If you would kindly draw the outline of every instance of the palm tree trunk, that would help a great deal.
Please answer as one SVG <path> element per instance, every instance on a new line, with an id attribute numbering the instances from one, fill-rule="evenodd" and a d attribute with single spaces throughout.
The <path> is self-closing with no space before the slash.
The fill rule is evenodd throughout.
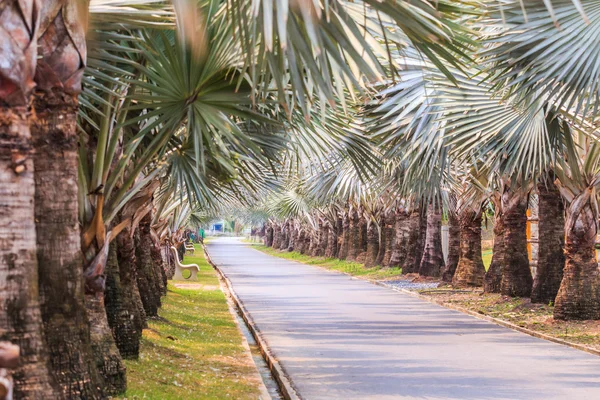
<path id="1" fill-rule="evenodd" d="M 371 267 L 375 266 L 377 262 L 377 258 L 379 250 L 379 234 L 377 225 L 371 220 L 367 227 L 367 248 L 364 263 L 366 267 Z"/>
<path id="2" fill-rule="evenodd" d="M 394 242 L 396 239 L 396 216 L 394 212 L 390 210 L 385 212 L 384 221 L 384 226 L 383 230 L 384 244 L 383 254 L 381 264 L 384 266 L 390 266 L 390 262 L 394 248 Z"/>
<path id="3" fill-rule="evenodd" d="M 60 398 L 60 390 L 56 386 L 50 373 L 48 355 L 43 338 L 38 286 L 38 264 L 36 256 L 36 231 L 34 223 L 34 169 L 31 154 L 31 140 L 29 127 L 30 113 L 26 106 L 12 107 L 0 106 L 0 302 L 3 306 L 0 315 L 0 339 L 9 341 L 20 347 L 20 366 L 13 372 L 15 398 L 41 399 L 48 398 Z M 20 13 L 18 3 L 16 1 L 0 13 Z M 3 76 L 4 71 L 0 68 L 0 90 L 2 90 Z M 6 49 L 1 49 L 0 57 L 4 58 L 3 54 Z M 16 14 L 14 18 L 21 19 L 20 14 Z"/>
<path id="4" fill-rule="evenodd" d="M 272 247 L 275 249 L 279 249 L 281 245 L 282 228 L 280 223 L 273 223 L 273 242 Z"/>
<path id="5" fill-rule="evenodd" d="M 92 351 L 88 318 L 85 307 L 80 235 L 78 216 L 78 169 L 76 119 L 78 108 L 77 97 L 81 90 L 81 80 L 86 61 L 85 30 L 81 22 L 86 17 L 78 14 L 81 9 L 74 2 L 44 1 L 40 10 L 39 51 L 35 79 L 38 87 L 34 97 L 36 116 L 32 129 L 35 151 L 39 156 L 35 159 L 36 216 L 40 289 L 42 301 L 42 314 L 53 371 L 67 398 L 97 398 L 101 396 L 102 381 L 96 367 Z"/>
<path id="6" fill-rule="evenodd" d="M 455 212 L 451 211 L 448 214 L 448 258 L 446 266 L 442 275 L 442 279 L 446 282 L 452 282 L 452 280 L 456 270 L 460 256 L 460 226 L 458 218 Z"/>
<path id="7" fill-rule="evenodd" d="M 421 224 L 421 219 L 422 221 L 421 213 L 419 208 L 414 208 L 410 214 L 406 225 L 405 226 L 406 237 L 405 241 L 406 245 L 406 257 L 402 265 L 402 273 L 407 274 L 417 272 L 418 264 L 422 255 L 421 244 L 420 246 Z"/>
<path id="8" fill-rule="evenodd" d="M 149 212 L 141 220 L 135 235 L 136 253 L 136 258 L 137 284 L 146 316 L 150 317 L 158 315 L 158 309 L 161 305 L 161 290 L 155 273 L 154 262 L 151 254 L 153 243 L 151 236 L 151 216 Z"/>
<path id="9" fill-rule="evenodd" d="M 538 225 L 539 237 L 538 258 L 536 272 L 531 297 L 532 303 L 542 303 L 547 304 L 554 301 L 559 290 L 565 264 L 565 257 L 564 250 L 565 240 L 564 217 L 564 207 L 562 197 L 550 176 L 546 181 L 538 183 L 539 212 L 538 210 L 539 221 Z"/>
<path id="10" fill-rule="evenodd" d="M 274 235 L 273 225 L 272 223 L 268 223 L 268 225 L 266 229 L 265 240 L 265 246 L 270 247 L 272 247 L 273 243 Z"/>
<path id="11" fill-rule="evenodd" d="M 319 224 L 318 242 L 316 255 L 319 256 L 325 256 L 328 240 L 329 233 L 328 224 L 327 224 L 322 221 Z"/>
<path id="12" fill-rule="evenodd" d="M 139 355 L 139 344 L 143 328 L 145 327 L 145 315 L 137 285 L 135 271 L 135 249 L 130 230 L 125 228 L 116 238 L 116 262 L 107 265 L 107 283 L 105 305 L 109 323 L 118 349 L 123 358 L 132 359 L 137 359 Z"/>
<path id="13" fill-rule="evenodd" d="M 325 257 L 328 258 L 332 258 L 336 257 L 337 251 L 337 240 L 338 236 L 336 231 L 334 227 L 329 224 L 329 222 L 326 223 L 328 223 L 328 227 L 327 246 L 325 252 Z"/>
<path id="14" fill-rule="evenodd" d="M 359 218 L 360 240 L 360 244 L 359 253 L 362 253 L 367 251 L 368 243 L 368 223 L 366 218 L 364 214 L 364 210 L 359 211 Z"/>
<path id="15" fill-rule="evenodd" d="M 282 223 L 282 233 L 281 244 L 279 249 L 283 251 L 287 251 L 288 245 L 289 247 L 290 235 L 290 224 L 288 219 L 283 225 Z"/>
<path id="16" fill-rule="evenodd" d="M 387 266 L 390 267 L 399 266 L 403 265 L 406 259 L 408 251 L 407 247 L 408 230 L 407 232 L 408 216 L 405 209 L 401 207 L 398 207 L 395 212 L 395 219 L 392 236 L 393 240 L 391 244 L 391 254 Z"/>
<path id="17" fill-rule="evenodd" d="M 350 261 L 356 261 L 357 258 L 360 252 L 361 243 L 359 217 L 357 210 L 353 209 L 350 213 L 349 239 L 348 252 L 346 259 Z"/>
<path id="18" fill-rule="evenodd" d="M 337 214 L 337 218 L 335 224 L 335 231 L 337 236 L 336 241 L 336 252 L 334 257 L 339 258 L 341 258 L 340 255 L 342 245 L 342 241 L 344 229 L 343 224 L 343 219 L 342 215 L 338 212 Z"/>
<path id="19" fill-rule="evenodd" d="M 350 218 L 349 211 L 345 209 L 342 219 L 342 231 L 339 251 L 338 256 L 339 259 L 344 260 L 347 258 L 349 250 L 350 234 Z"/>
<path id="20" fill-rule="evenodd" d="M 502 211 L 502 206 L 500 201 L 496 201 L 494 204 L 495 211 L 494 220 L 494 227 L 493 231 L 494 235 L 494 240 L 492 260 L 484 279 L 484 291 L 487 293 L 500 293 L 502 277 L 502 267 L 505 261 L 504 230 L 504 217 Z"/>
<path id="21" fill-rule="evenodd" d="M 592 194 L 590 189 L 586 189 L 583 193 L 577 196 L 571 203 L 567 209 L 567 215 L 565 225 L 566 238 L 565 249 L 565 257 L 566 261 L 561 284 L 555 300 L 554 318 L 561 320 L 593 320 L 600 319 L 600 276 L 596 254 L 595 245 L 598 230 L 596 216 L 590 198 Z"/>
<path id="22" fill-rule="evenodd" d="M 286 250 L 289 252 L 293 251 L 297 237 L 297 229 L 295 225 L 296 224 L 293 218 L 290 222 L 290 229 L 289 240 L 288 245 Z"/>
<path id="23" fill-rule="evenodd" d="M 504 220 L 504 246 L 505 250 L 504 261 L 502 268 L 501 294 L 506 296 L 523 297 L 529 297 L 532 289 L 533 280 L 530 268 L 527 247 L 527 238 L 526 234 L 527 224 L 527 217 L 526 213 L 528 196 L 519 192 L 507 191 L 502 196 L 502 205 Z"/>
<path id="24" fill-rule="evenodd" d="M 460 287 L 463 286 L 482 286 L 485 273 L 485 270 L 482 259 L 481 246 L 481 233 L 482 213 L 481 206 L 476 212 L 467 206 L 460 213 L 459 217 L 460 225 L 460 256 L 456 271 L 453 277 L 452 285 Z"/>
<path id="25" fill-rule="evenodd" d="M 426 234 L 425 247 L 422 258 L 420 263 L 419 274 L 423 276 L 429 276 L 436 277 L 440 276 L 441 272 L 445 267 L 442 247 L 441 234 L 441 219 L 442 217 L 440 207 L 433 204 L 430 204 L 428 208 L 426 224 Z"/>

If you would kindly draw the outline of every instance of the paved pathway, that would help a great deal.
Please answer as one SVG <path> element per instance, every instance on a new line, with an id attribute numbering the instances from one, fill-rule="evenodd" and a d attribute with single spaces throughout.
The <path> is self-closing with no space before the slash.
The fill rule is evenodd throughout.
<path id="1" fill-rule="evenodd" d="M 340 274 L 270 256 L 232 239 L 212 240 L 208 247 L 211 256 L 229 278 L 235 291 L 248 310 L 271 350 L 287 373 L 302 398 L 311 400 L 336 399 L 546 399 L 600 399 L 600 357 L 542 340 L 378 286 Z"/>

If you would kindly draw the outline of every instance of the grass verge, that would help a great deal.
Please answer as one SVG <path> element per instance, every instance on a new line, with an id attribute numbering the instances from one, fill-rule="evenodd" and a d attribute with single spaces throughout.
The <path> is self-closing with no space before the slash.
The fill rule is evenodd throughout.
<path id="1" fill-rule="evenodd" d="M 206 261 L 200 246 L 196 245 L 196 255 L 186 256 L 183 263 L 197 263 L 200 267 L 197 282 L 169 282 L 168 293 L 163 299 L 163 304 L 158 317 L 149 321 L 141 342 L 140 359 L 135 361 L 127 360 L 128 388 L 125 398 L 134 399 L 255 399 L 259 397 L 260 379 L 250 355 L 243 345 L 242 336 L 229 310 L 225 296 L 221 290 L 216 273 Z"/>
<path id="2" fill-rule="evenodd" d="M 401 268 L 396 267 L 388 268 L 375 267 L 371 268 L 366 268 L 363 264 L 356 262 L 341 260 L 335 258 L 315 257 L 302 254 L 294 251 L 290 252 L 277 250 L 262 244 L 253 243 L 248 241 L 249 245 L 258 250 L 270 255 L 311 265 L 323 267 L 328 269 L 346 273 L 354 276 L 358 276 L 370 279 L 375 279 L 377 280 L 394 278 L 400 276 L 402 271 Z"/>
<path id="3" fill-rule="evenodd" d="M 500 319 L 528 329 L 573 343 L 582 344 L 600 350 L 600 321 L 562 321 L 554 320 L 552 316 L 553 310 L 553 305 L 532 304 L 529 298 L 515 298 L 494 294 L 483 294 L 481 289 L 468 289 L 454 290 L 447 286 L 436 289 L 420 290 L 420 294 L 431 297 L 442 303 L 461 307 L 485 315 Z"/>

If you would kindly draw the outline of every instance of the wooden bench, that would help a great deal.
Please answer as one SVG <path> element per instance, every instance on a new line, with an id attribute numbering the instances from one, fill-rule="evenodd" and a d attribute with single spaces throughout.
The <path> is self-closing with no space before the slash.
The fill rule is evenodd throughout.
<path id="1" fill-rule="evenodd" d="M 175 247 L 170 247 L 174 258 L 175 264 L 175 272 L 172 280 L 197 280 L 197 274 L 200 269 L 198 265 L 194 264 L 183 264 L 180 262 L 177 250 Z M 190 278 L 185 278 L 182 274 L 184 270 L 190 271 Z"/>

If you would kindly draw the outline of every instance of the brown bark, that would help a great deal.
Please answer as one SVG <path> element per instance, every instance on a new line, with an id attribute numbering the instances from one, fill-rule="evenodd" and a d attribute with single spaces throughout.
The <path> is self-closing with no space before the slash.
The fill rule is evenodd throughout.
<path id="1" fill-rule="evenodd" d="M 297 239 L 298 231 L 296 224 L 294 220 L 290 221 L 290 233 L 289 242 L 286 250 L 289 252 L 293 251 L 294 247 L 295 247 L 295 243 Z"/>
<path id="2" fill-rule="evenodd" d="M 441 220 L 442 216 L 440 207 L 433 204 L 429 204 L 428 208 L 426 224 L 426 232 L 425 247 L 422 258 L 420 263 L 419 274 L 423 276 L 428 276 L 437 277 L 441 275 L 441 271 L 445 268 L 442 246 L 441 235 Z"/>
<path id="3" fill-rule="evenodd" d="M 364 208 L 363 210 L 361 206 L 361 209 L 359 209 L 359 218 L 360 240 L 360 245 L 359 252 L 365 252 L 367 251 L 368 241 L 368 236 L 367 232 L 368 228 L 368 223 L 364 213 L 365 213 Z"/>
<path id="4" fill-rule="evenodd" d="M 361 247 L 360 218 L 358 211 L 354 208 L 352 208 L 349 214 L 349 225 L 348 254 L 346 259 L 350 261 L 355 261 L 360 253 Z"/>
<path id="5" fill-rule="evenodd" d="M 407 223 L 405 226 L 405 240 L 406 256 L 402 265 L 402 272 L 403 274 L 418 272 L 418 268 L 420 260 L 422 254 L 420 237 L 421 235 L 421 223 L 422 219 L 420 209 L 416 208 L 411 211 Z"/>
<path id="6" fill-rule="evenodd" d="M 60 398 L 60 390 L 55 385 L 49 369 L 49 359 L 43 336 L 38 287 L 38 264 L 36 256 L 36 231 L 34 223 L 34 168 L 31 156 L 31 139 L 29 127 L 30 111 L 25 107 L 8 107 L 0 106 L 0 305 L 0 340 L 6 340 L 20 347 L 21 361 L 17 369 L 13 372 L 15 397 L 33 399 Z M 9 6 L 12 12 L 19 6 L 15 3 Z M 0 86 L 4 83 L 2 76 L 4 71 L 0 71 Z M 1 57 L 5 50 L 0 50 Z M 10 10 L 2 10 L 1 14 Z"/>
<path id="7" fill-rule="evenodd" d="M 344 260 L 347 258 L 349 249 L 350 235 L 350 214 L 348 210 L 344 210 L 342 218 L 342 230 L 341 235 L 340 246 L 338 256 L 339 259 Z"/>
<path id="8" fill-rule="evenodd" d="M 506 191 L 502 196 L 502 205 L 504 220 L 504 263 L 502 266 L 501 294 L 506 296 L 523 297 L 529 297 L 532 289 L 533 280 L 529 264 L 529 260 L 527 248 L 527 238 L 526 234 L 527 224 L 527 194 L 519 191 Z"/>
<path id="9" fill-rule="evenodd" d="M 155 269 L 155 273 L 159 280 L 159 288 L 162 295 L 166 295 L 167 291 L 167 282 L 168 280 L 165 267 L 165 261 L 162 256 L 161 247 L 158 239 L 153 233 L 152 238 L 152 242 L 151 255 Z"/>
<path id="10" fill-rule="evenodd" d="M 281 224 L 279 223 L 273 223 L 273 240 L 272 247 L 275 249 L 279 249 L 281 245 L 282 235 L 282 231 Z"/>
<path id="11" fill-rule="evenodd" d="M 337 212 L 337 218 L 335 222 L 335 231 L 337 236 L 336 239 L 336 252 L 334 257 L 340 258 L 341 247 L 343 234 L 343 219 L 341 213 Z"/>
<path id="12" fill-rule="evenodd" d="M 394 211 L 390 210 L 387 210 L 384 216 L 383 241 L 382 239 L 383 247 L 383 256 L 380 250 L 381 264 L 384 266 L 389 266 L 391 258 L 394 245 L 395 238 L 396 216 Z"/>
<path id="13" fill-rule="evenodd" d="M 116 247 L 117 261 L 107 265 L 106 271 L 107 275 L 107 286 L 105 294 L 105 306 L 110 326 L 118 349 L 123 358 L 132 359 L 137 359 L 139 355 L 139 343 L 145 323 L 145 316 L 136 281 L 135 268 L 135 250 L 129 229 L 126 229 L 117 236 Z"/>
<path id="14" fill-rule="evenodd" d="M 407 246 L 408 230 L 408 215 L 406 211 L 402 206 L 395 209 L 395 222 L 394 220 L 391 248 L 391 254 L 387 266 L 391 267 L 396 266 L 402 266 L 406 259 L 408 252 Z"/>
<path id="15" fill-rule="evenodd" d="M 564 207 L 562 198 L 556 186 L 550 179 L 538 184 L 538 195 L 539 203 L 538 214 L 539 218 L 538 229 L 538 258 L 536 272 L 531 297 L 532 303 L 542 303 L 547 304 L 555 301 L 562 280 L 565 263 L 564 247 L 565 243 L 564 216 Z"/>
<path id="16" fill-rule="evenodd" d="M 328 224 L 321 220 L 319 223 L 319 225 L 317 249 L 315 253 L 316 256 L 325 256 L 325 254 L 327 247 L 329 233 Z"/>
<path id="17" fill-rule="evenodd" d="M 567 216 L 565 224 L 566 239 L 565 248 L 565 257 L 566 261 L 561 284 L 555 300 L 554 318 L 561 320 L 595 320 L 600 319 L 600 275 L 596 256 L 595 243 L 598 231 L 596 217 L 590 198 L 593 194 L 590 188 L 586 189 L 573 200 L 567 209 Z"/>
<path id="18" fill-rule="evenodd" d="M 494 240 L 492 260 L 484 279 L 484 291 L 487 293 L 500 293 L 502 277 L 502 267 L 505 261 L 504 230 L 504 217 L 502 211 L 502 206 L 498 194 L 498 198 L 494 205 L 494 226 L 493 230 L 494 236 Z"/>
<path id="19" fill-rule="evenodd" d="M 287 250 L 288 246 L 289 246 L 290 234 L 290 225 L 289 220 L 286 220 L 282 225 L 282 230 L 281 243 L 279 249 L 282 250 Z"/>
<path id="20" fill-rule="evenodd" d="M 67 398 L 96 398 L 102 395 L 99 389 L 102 384 L 93 359 L 89 327 L 84 303 L 83 260 L 81 256 L 80 233 L 78 218 L 78 166 L 76 124 L 77 102 L 70 95 L 56 91 L 51 96 L 39 92 L 35 97 L 36 120 L 32 127 L 35 151 L 39 156 L 35 158 L 36 218 L 37 242 L 42 313 L 53 371 Z"/>
<path id="21" fill-rule="evenodd" d="M 452 280 L 456 270 L 460 256 L 460 225 L 458 219 L 458 217 L 455 212 L 450 211 L 448 214 L 448 259 L 441 278 L 446 282 L 452 282 Z"/>
<path id="22" fill-rule="evenodd" d="M 338 236 L 336 230 L 331 225 L 328 220 L 327 224 L 328 224 L 327 246 L 325 251 L 325 255 L 323 255 L 327 258 L 332 258 L 336 257 L 337 251 L 337 240 Z"/>
<path id="23" fill-rule="evenodd" d="M 153 243 L 151 236 L 151 216 L 149 213 L 141 219 L 135 235 L 136 253 L 136 272 L 137 284 L 146 316 L 149 317 L 158 315 L 158 309 L 161 305 L 161 290 L 158 277 L 155 273 L 154 261 L 151 254 Z"/>
<path id="24" fill-rule="evenodd" d="M 379 250 L 379 230 L 376 223 L 370 220 L 367 226 L 367 248 L 364 263 L 366 267 L 371 267 L 375 266 L 377 262 L 377 258 Z"/>
<path id="25" fill-rule="evenodd" d="M 464 286 L 482 286 L 485 273 L 485 270 L 482 259 L 481 246 L 481 234 L 482 212 L 481 207 L 476 211 L 466 206 L 460 213 L 459 217 L 460 225 L 460 258 L 453 279 L 452 284 L 459 287 Z"/>
<path id="26" fill-rule="evenodd" d="M 98 293 L 94 294 L 86 294 L 85 302 L 90 323 L 92 349 L 96 362 L 96 366 L 103 378 L 103 387 L 105 395 L 112 396 L 121 394 L 125 392 L 127 387 L 126 374 L 126 367 L 117 348 L 108 321 L 104 301 L 104 293 Z"/>
<path id="27" fill-rule="evenodd" d="M 274 235 L 273 225 L 272 223 L 268 223 L 268 225 L 266 228 L 265 242 L 265 246 L 270 247 L 272 247 L 273 243 L 273 239 L 274 239 L 273 235 Z"/>

